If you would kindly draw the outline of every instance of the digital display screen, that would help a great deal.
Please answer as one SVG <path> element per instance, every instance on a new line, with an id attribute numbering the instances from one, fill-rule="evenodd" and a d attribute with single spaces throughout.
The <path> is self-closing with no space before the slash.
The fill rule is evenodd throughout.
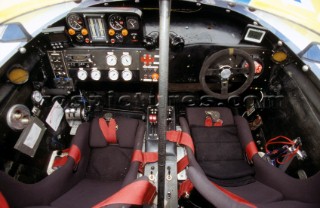
<path id="1" fill-rule="evenodd" d="M 88 17 L 88 19 L 89 29 L 92 41 L 105 41 L 107 40 L 105 24 L 104 19 L 100 17 Z"/>
<path id="2" fill-rule="evenodd" d="M 50 33 L 49 36 L 50 41 L 53 42 L 60 42 L 67 41 L 67 39 L 64 33 Z"/>
<path id="3" fill-rule="evenodd" d="M 244 39 L 245 40 L 250 42 L 261 43 L 266 33 L 266 31 L 253 28 L 248 28 L 247 32 Z"/>

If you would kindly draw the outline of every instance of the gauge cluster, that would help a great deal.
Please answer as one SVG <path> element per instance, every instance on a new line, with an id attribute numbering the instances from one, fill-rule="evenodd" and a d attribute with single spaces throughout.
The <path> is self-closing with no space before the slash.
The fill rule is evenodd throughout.
<path id="1" fill-rule="evenodd" d="M 66 67 L 65 70 L 70 78 L 79 82 L 88 81 L 134 81 L 153 82 L 157 82 L 159 77 L 159 58 L 158 51 L 150 51 L 140 48 L 128 48 L 124 49 L 120 48 L 111 49 L 101 48 L 87 49 L 71 48 L 63 51 L 64 62 Z"/>
<path id="2" fill-rule="evenodd" d="M 104 45 L 108 46 L 113 45 L 117 46 L 126 45 L 126 46 L 131 45 L 135 46 L 140 44 L 142 39 L 141 12 L 140 10 L 131 8 L 127 9 L 119 8 L 113 8 L 111 11 L 107 8 L 88 8 L 86 9 L 78 10 L 74 10 L 66 17 L 67 31 L 68 34 L 75 45 Z"/>

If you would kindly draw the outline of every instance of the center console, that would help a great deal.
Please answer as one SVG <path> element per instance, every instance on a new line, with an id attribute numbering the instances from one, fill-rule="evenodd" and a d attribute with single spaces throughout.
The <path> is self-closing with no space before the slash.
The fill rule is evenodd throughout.
<path id="1" fill-rule="evenodd" d="M 174 207 L 177 203 L 178 198 L 177 191 L 178 184 L 177 171 L 177 145 L 172 142 L 167 142 L 166 147 L 166 151 L 165 184 L 165 203 L 167 207 Z M 158 152 L 158 141 L 159 141 L 157 120 L 158 116 L 158 108 L 155 106 L 149 106 L 147 112 L 147 130 L 145 144 L 145 152 Z M 157 180 L 158 176 L 158 163 L 148 163 L 145 167 L 144 171 L 144 175 L 146 175 L 149 179 L 151 181 L 157 186 L 158 182 Z M 169 106 L 167 112 L 167 131 L 174 130 L 176 129 L 175 118 L 175 112 L 173 107 Z"/>

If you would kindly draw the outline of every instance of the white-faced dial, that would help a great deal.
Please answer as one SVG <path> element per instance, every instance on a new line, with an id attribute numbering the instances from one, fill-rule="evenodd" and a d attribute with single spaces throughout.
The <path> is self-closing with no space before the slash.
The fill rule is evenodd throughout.
<path id="1" fill-rule="evenodd" d="M 132 62 L 132 56 L 128 54 L 125 54 L 121 56 L 121 62 L 123 66 L 130 66 Z"/>
<path id="2" fill-rule="evenodd" d="M 106 61 L 107 65 L 111 66 L 115 66 L 117 63 L 117 57 L 115 55 L 111 54 L 106 56 Z"/>
<path id="3" fill-rule="evenodd" d="M 43 97 L 41 93 L 39 91 L 35 90 L 34 92 L 33 90 L 32 97 L 33 102 L 38 103 L 40 103 L 42 101 Z"/>
<path id="4" fill-rule="evenodd" d="M 100 80 L 101 76 L 101 72 L 99 70 L 95 69 L 94 68 L 91 72 L 91 78 L 96 81 Z"/>
<path id="5" fill-rule="evenodd" d="M 88 75 L 87 71 L 83 70 L 84 69 L 79 69 L 79 71 L 77 73 L 77 77 L 81 80 L 83 81 L 87 79 Z"/>
<path id="6" fill-rule="evenodd" d="M 131 80 L 133 75 L 131 71 L 128 69 L 124 69 L 126 70 L 122 71 L 122 75 L 121 73 L 123 80 L 128 81 L 130 81 Z"/>
<path id="7" fill-rule="evenodd" d="M 109 70 L 108 75 L 109 79 L 113 81 L 118 80 L 119 76 L 119 72 L 118 71 L 114 69 L 110 69 L 110 72 Z"/>

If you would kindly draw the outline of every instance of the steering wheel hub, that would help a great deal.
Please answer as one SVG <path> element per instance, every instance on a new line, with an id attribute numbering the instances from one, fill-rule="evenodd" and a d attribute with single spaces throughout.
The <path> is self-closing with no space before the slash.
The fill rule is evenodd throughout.
<path id="1" fill-rule="evenodd" d="M 222 79 L 229 79 L 232 74 L 231 69 L 231 67 L 229 66 L 222 66 L 221 68 L 222 70 L 220 75 Z"/>
<path id="2" fill-rule="evenodd" d="M 228 48 L 217 52 L 207 57 L 204 62 L 201 69 L 199 76 L 199 80 L 203 90 L 209 95 L 218 99 L 227 99 L 231 96 L 238 95 L 245 91 L 251 84 L 254 78 L 255 72 L 255 67 L 254 62 L 251 56 L 246 52 L 242 50 L 233 48 Z M 210 89 L 207 83 L 206 77 L 210 76 L 216 76 L 220 78 L 220 92 L 214 91 Z M 230 87 L 232 84 L 231 76 L 242 76 L 246 78 L 242 84 L 235 89 L 235 88 Z M 240 63 L 248 63 L 248 67 L 242 67 Z M 231 88 L 233 91 L 229 92 Z"/>

